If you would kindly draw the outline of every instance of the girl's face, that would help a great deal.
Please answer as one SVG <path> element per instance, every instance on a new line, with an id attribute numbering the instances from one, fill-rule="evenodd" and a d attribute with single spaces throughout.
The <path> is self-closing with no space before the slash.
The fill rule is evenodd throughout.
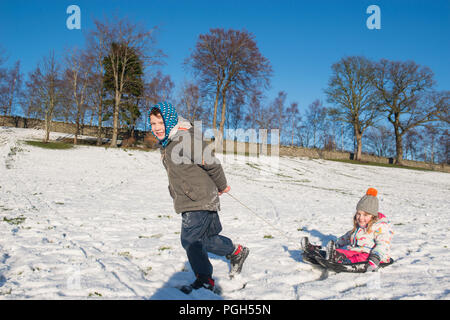
<path id="1" fill-rule="evenodd" d="M 164 139 L 165 135 L 165 128 L 164 121 L 161 115 L 159 115 L 157 116 L 152 114 L 151 116 L 150 114 L 150 122 L 152 130 L 152 131 L 159 140 L 160 140 Z"/>
<path id="2" fill-rule="evenodd" d="M 363 228 L 367 226 L 367 224 L 371 221 L 372 217 L 372 215 L 367 213 L 364 211 L 359 210 L 356 214 L 356 220 L 359 225 L 359 226 Z"/>

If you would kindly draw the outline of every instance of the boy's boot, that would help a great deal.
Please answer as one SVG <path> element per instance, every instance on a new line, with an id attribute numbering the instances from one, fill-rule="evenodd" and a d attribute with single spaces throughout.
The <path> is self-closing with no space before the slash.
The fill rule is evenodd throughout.
<path id="1" fill-rule="evenodd" d="M 215 292 L 215 283 L 213 279 L 209 276 L 201 275 L 197 275 L 196 279 L 192 284 L 183 286 L 179 289 L 182 291 L 187 294 L 189 294 L 192 290 L 196 290 L 202 288 Z"/>
<path id="2" fill-rule="evenodd" d="M 231 269 L 229 274 L 232 278 L 235 275 L 240 273 L 242 269 L 243 264 L 247 257 L 249 253 L 249 249 L 248 248 L 241 245 L 238 245 L 234 251 L 229 255 L 227 255 L 227 258 L 230 259 Z"/>
<path id="3" fill-rule="evenodd" d="M 211 277 L 207 276 L 198 275 L 196 279 L 191 285 L 192 288 L 196 290 L 202 288 L 204 288 L 213 291 L 214 289 L 215 283 L 213 279 Z"/>

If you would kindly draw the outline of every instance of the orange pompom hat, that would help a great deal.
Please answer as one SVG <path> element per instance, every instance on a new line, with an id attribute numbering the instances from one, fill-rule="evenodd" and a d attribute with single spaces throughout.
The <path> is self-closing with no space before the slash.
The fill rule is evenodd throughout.
<path id="1" fill-rule="evenodd" d="M 361 210 L 375 216 L 378 216 L 379 204 L 377 196 L 378 192 L 375 188 L 369 188 L 366 192 L 366 193 L 359 201 L 356 207 L 357 211 Z"/>
<path id="2" fill-rule="evenodd" d="M 376 197 L 378 192 L 375 188 L 369 188 L 366 193 L 366 195 L 370 195 Z"/>

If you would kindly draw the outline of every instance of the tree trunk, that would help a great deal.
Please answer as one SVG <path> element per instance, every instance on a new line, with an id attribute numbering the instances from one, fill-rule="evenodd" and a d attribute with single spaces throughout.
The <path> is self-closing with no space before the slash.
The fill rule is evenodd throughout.
<path id="1" fill-rule="evenodd" d="M 215 101 L 214 103 L 214 107 L 213 120 L 212 129 L 214 130 L 214 134 L 216 137 L 217 121 L 217 115 L 218 105 L 220 94 L 219 88 L 218 90 L 217 88 Z"/>
<path id="2" fill-rule="evenodd" d="M 98 109 L 98 126 L 97 137 L 97 141 L 96 145 L 99 146 L 102 144 L 102 99 L 100 98 Z"/>
<path id="3" fill-rule="evenodd" d="M 13 80 L 13 82 L 10 94 L 10 98 L 8 103 L 8 107 L 7 114 L 10 115 L 12 114 L 12 107 L 14 96 L 16 80 L 16 75 Z"/>
<path id="4" fill-rule="evenodd" d="M 225 136 L 224 135 L 224 126 L 226 118 L 226 91 L 222 91 L 222 103 L 221 118 L 220 127 L 219 129 L 221 137 Z"/>
<path id="5" fill-rule="evenodd" d="M 115 101 L 113 117 L 113 133 L 111 142 L 110 146 L 113 147 L 117 147 L 118 130 L 119 124 L 119 114 L 120 98 L 120 94 L 117 90 L 115 96 Z"/>
<path id="6" fill-rule="evenodd" d="M 313 148 L 316 148 L 316 130 L 314 126 L 313 131 Z"/>
<path id="7" fill-rule="evenodd" d="M 84 135 L 85 121 L 86 107 L 85 109 L 82 102 L 81 104 L 82 108 L 80 112 L 81 117 L 80 118 L 80 129 L 79 134 Z"/>
<path id="8" fill-rule="evenodd" d="M 403 165 L 403 150 L 402 139 L 402 135 L 399 131 L 399 127 L 395 127 L 396 148 L 396 164 L 401 165 Z"/>
<path id="9" fill-rule="evenodd" d="M 91 114 L 89 124 L 90 127 L 92 127 L 94 118 L 94 114 L 93 110 L 91 110 Z"/>
<path id="10" fill-rule="evenodd" d="M 220 94 L 219 90 L 216 93 L 216 97 L 214 113 L 213 126 L 214 133 L 215 139 L 215 151 L 225 151 L 223 142 L 224 142 L 223 128 L 225 120 L 225 113 L 223 109 L 226 104 L 226 99 L 222 91 L 222 103 L 221 120 L 219 125 L 219 129 L 218 131 L 216 125 L 216 120 L 218 108 L 218 102 Z"/>
<path id="11" fill-rule="evenodd" d="M 80 129 L 80 111 L 78 107 L 77 111 L 76 120 L 76 125 L 74 139 L 74 145 L 77 145 L 78 141 L 78 137 Z"/>
<path id="12" fill-rule="evenodd" d="M 294 115 L 292 118 L 292 133 L 291 131 L 292 136 L 290 137 L 292 137 L 291 144 L 291 148 L 294 144 L 294 125 L 295 127 L 294 120 Z"/>
<path id="13" fill-rule="evenodd" d="M 48 109 L 45 114 L 45 136 L 43 142 L 48 143 L 49 141 L 50 125 L 51 117 L 50 112 Z"/>
<path id="14" fill-rule="evenodd" d="M 360 161 L 361 161 L 362 157 L 362 133 L 359 132 L 359 130 L 355 129 L 355 136 L 357 144 L 356 145 L 356 155 L 355 160 Z"/>
<path id="15" fill-rule="evenodd" d="M 431 142 L 431 162 L 433 165 L 435 161 L 434 160 L 434 137 L 432 137 Z"/>

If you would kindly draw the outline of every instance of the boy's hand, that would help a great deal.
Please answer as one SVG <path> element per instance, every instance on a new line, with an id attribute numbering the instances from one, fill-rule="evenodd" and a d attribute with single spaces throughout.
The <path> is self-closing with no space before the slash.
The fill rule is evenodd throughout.
<path id="1" fill-rule="evenodd" d="M 230 191 L 231 187 L 229 186 L 228 186 L 223 190 L 218 192 L 219 196 L 223 194 L 224 193 L 226 193 Z"/>

